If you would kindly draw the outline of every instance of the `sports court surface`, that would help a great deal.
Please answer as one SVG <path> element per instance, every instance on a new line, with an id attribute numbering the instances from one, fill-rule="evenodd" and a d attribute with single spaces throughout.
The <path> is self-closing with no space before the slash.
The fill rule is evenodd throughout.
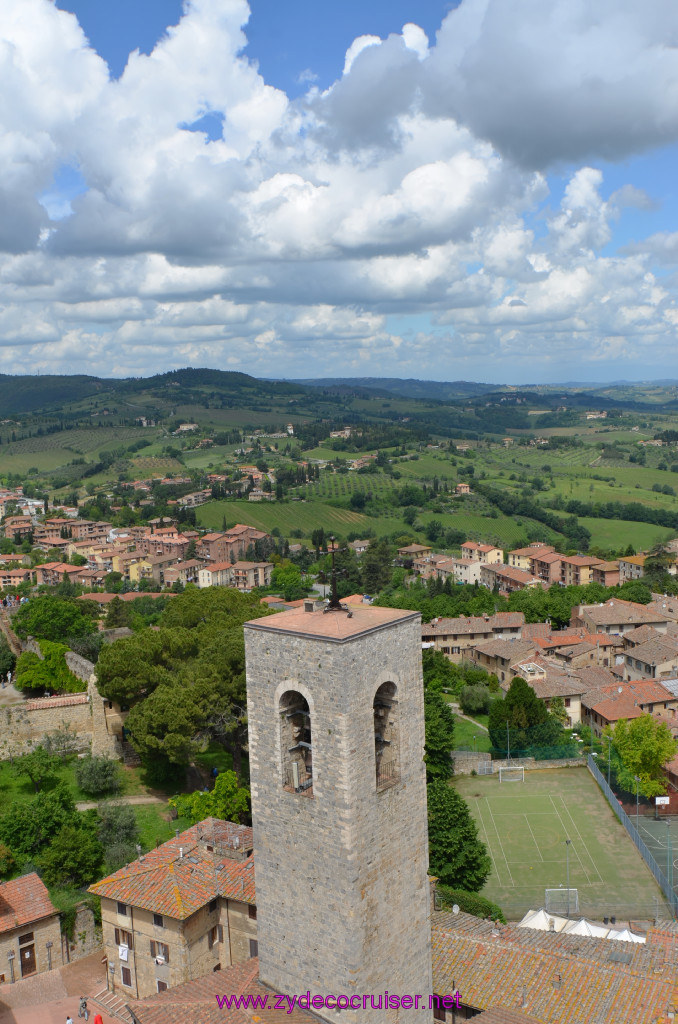
<path id="1" fill-rule="evenodd" d="M 480 894 L 500 904 L 508 919 L 519 919 L 529 909 L 543 908 L 545 888 L 567 888 L 566 839 L 570 839 L 569 852 L 569 888 L 579 890 L 579 915 L 601 920 L 614 914 L 618 922 L 670 916 L 664 899 L 650 872 L 586 768 L 525 770 L 525 781 L 499 782 L 498 776 L 457 776 L 453 785 L 467 801 L 492 859 L 492 873 Z M 655 855 L 661 865 L 661 851 Z"/>
<path id="2" fill-rule="evenodd" d="M 663 818 L 658 820 L 641 815 L 639 819 L 638 831 L 642 839 L 653 855 L 659 867 L 671 881 L 675 891 L 678 893 L 678 818 L 674 817 L 669 819 Z M 635 825 L 635 816 L 631 814 L 631 820 Z"/>

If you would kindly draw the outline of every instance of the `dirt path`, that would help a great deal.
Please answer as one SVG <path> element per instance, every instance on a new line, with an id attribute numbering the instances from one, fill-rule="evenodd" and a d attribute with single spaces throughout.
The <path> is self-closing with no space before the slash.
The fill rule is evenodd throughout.
<path id="1" fill-rule="evenodd" d="M 161 797 L 150 795 L 133 795 L 114 798 L 106 802 L 116 805 L 134 805 L 163 804 L 167 801 Z M 77 802 L 76 807 L 78 811 L 83 811 L 92 809 L 96 809 L 100 801 L 90 801 L 86 802 Z"/>
<path id="2" fill-rule="evenodd" d="M 487 733 L 488 729 L 487 727 L 466 715 L 461 712 L 458 704 L 450 701 L 450 705 L 455 715 L 469 722 L 481 730 Z"/>

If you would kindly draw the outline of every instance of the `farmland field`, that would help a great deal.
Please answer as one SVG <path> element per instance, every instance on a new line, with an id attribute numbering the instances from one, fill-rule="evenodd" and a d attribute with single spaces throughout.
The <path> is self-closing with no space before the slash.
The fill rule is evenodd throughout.
<path id="1" fill-rule="evenodd" d="M 198 524 L 211 529 L 219 529 L 225 516 L 227 523 L 240 522 L 268 532 L 277 526 L 285 537 L 290 537 L 293 530 L 301 530 L 304 537 L 308 538 L 314 529 L 322 527 L 326 530 L 334 530 L 341 535 L 366 529 L 370 526 L 376 529 L 377 520 L 347 509 L 339 509 L 317 501 L 281 503 L 258 503 L 239 501 L 211 501 L 195 510 Z M 395 521 L 390 529 L 395 530 L 399 524 Z"/>
<path id="2" fill-rule="evenodd" d="M 502 515 L 492 518 L 479 514 L 467 514 L 460 512 L 459 514 L 447 513 L 436 515 L 425 513 L 418 517 L 421 522 L 427 523 L 434 518 L 440 521 L 446 529 L 455 529 L 464 531 L 469 539 L 477 538 L 487 542 L 496 539 L 503 546 L 513 546 L 525 538 L 526 525 L 533 525 L 533 520 L 527 520 L 521 517 L 511 517 Z M 545 537 L 561 540 L 560 536 L 541 524 L 539 524 Z"/>
<path id="3" fill-rule="evenodd" d="M 585 517 L 580 517 L 578 522 L 591 532 L 591 545 L 610 550 L 617 550 L 631 544 L 638 549 L 649 549 L 659 542 L 664 541 L 675 535 L 675 531 L 664 527 L 649 524 L 627 521 Z"/>

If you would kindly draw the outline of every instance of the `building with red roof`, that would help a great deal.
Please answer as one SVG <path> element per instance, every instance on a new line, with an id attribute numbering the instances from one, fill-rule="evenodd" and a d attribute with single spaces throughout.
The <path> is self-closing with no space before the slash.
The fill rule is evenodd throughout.
<path id="1" fill-rule="evenodd" d="M 61 937 L 59 913 L 52 903 L 46 887 L 37 874 L 34 872 L 0 884 L 0 983 L 17 981 L 34 974 L 44 972 L 61 965 Z"/>
<path id="2" fill-rule="evenodd" d="M 90 887 L 90 891 L 101 898 L 103 942 L 108 964 L 110 986 L 124 998 L 142 999 L 257 955 L 253 846 L 251 828 L 209 817 Z"/>

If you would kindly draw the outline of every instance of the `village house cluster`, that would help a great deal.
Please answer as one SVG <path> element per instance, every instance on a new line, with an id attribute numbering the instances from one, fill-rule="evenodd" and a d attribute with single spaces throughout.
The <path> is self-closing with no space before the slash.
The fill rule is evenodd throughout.
<path id="1" fill-rule="evenodd" d="M 146 525 L 115 527 L 109 522 L 78 518 L 76 509 L 61 509 L 67 517 L 45 516 L 39 519 L 34 508 L 4 520 L 4 535 L 16 543 L 30 535 L 34 549 L 60 553 L 63 560 L 46 562 L 31 568 L 29 557 L 13 554 L 0 557 L 0 585 L 5 589 L 26 582 L 55 587 L 66 578 L 85 587 L 101 587 L 109 573 L 116 572 L 133 587 L 146 580 L 159 589 L 178 583 L 193 583 L 200 587 L 226 586 L 245 591 L 270 585 L 273 567 L 271 562 L 245 560 L 246 553 L 258 541 L 269 539 L 268 533 L 240 523 L 227 530 L 202 533 L 191 529 L 180 531 L 172 519 L 152 520 Z M 70 561 L 74 555 L 82 556 L 83 565 L 73 565 Z M 16 566 L 17 560 L 26 563 L 24 567 L 9 568 L 8 563 Z M 190 548 L 193 556 L 186 558 Z"/>

